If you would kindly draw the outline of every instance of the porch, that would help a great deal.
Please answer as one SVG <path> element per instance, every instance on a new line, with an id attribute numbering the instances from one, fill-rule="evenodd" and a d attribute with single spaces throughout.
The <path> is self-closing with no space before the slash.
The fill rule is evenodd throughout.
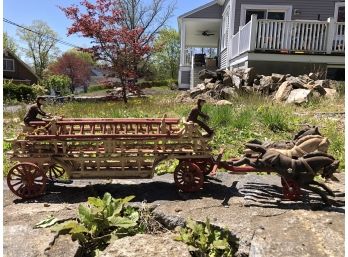
<path id="1" fill-rule="evenodd" d="M 273 56 L 274 61 L 295 61 L 312 62 L 309 60 L 334 65 L 344 65 L 345 41 L 344 33 L 345 27 L 345 22 L 338 22 L 331 18 L 326 21 L 292 21 L 257 19 L 256 15 L 252 15 L 251 20 L 245 25 L 240 27 L 238 32 L 230 38 L 228 47 L 221 51 L 221 60 L 229 60 L 225 62 L 221 62 L 221 68 L 226 68 L 240 65 L 251 60 L 249 56 L 254 56 L 258 53 L 258 61 L 262 60 L 262 54 L 265 60 L 270 60 L 270 56 Z M 256 53 L 253 55 L 248 53 Z M 245 58 L 246 54 L 249 57 Z"/>

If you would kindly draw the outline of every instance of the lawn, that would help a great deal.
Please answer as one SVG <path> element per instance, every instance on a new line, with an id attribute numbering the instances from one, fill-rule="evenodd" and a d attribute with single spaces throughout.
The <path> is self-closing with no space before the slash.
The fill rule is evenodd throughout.
<path id="1" fill-rule="evenodd" d="M 233 105 L 227 106 L 217 106 L 207 103 L 202 110 L 210 115 L 209 125 L 214 128 L 215 134 L 211 144 L 215 154 L 222 146 L 226 149 L 224 158 L 240 156 L 244 148 L 244 143 L 252 139 L 269 140 L 290 140 L 293 136 L 304 124 L 315 125 L 319 126 L 321 133 L 329 138 L 331 144 L 328 152 L 340 160 L 340 169 L 344 171 L 344 121 L 336 118 L 318 117 L 313 114 L 323 112 L 344 112 L 344 96 L 333 100 L 324 99 L 309 103 L 304 106 L 287 105 L 275 103 L 257 95 L 249 95 L 232 100 Z M 82 103 L 76 102 L 46 106 L 45 110 L 53 114 L 62 115 L 66 117 L 94 117 L 105 118 L 110 117 L 114 118 L 123 117 L 163 117 L 164 113 L 169 117 L 180 117 L 187 116 L 193 104 L 176 103 L 175 98 L 179 92 L 169 90 L 165 95 L 162 88 L 161 94 L 155 94 L 146 98 L 130 100 L 128 104 L 121 102 Z M 24 109 L 13 113 L 4 113 L 4 138 L 10 138 L 16 136 L 20 131 L 20 121 L 25 113 Z M 7 174 L 8 170 L 11 165 L 8 160 L 4 157 L 4 174 Z M 8 150 L 11 146 L 4 141 L 4 151 Z"/>

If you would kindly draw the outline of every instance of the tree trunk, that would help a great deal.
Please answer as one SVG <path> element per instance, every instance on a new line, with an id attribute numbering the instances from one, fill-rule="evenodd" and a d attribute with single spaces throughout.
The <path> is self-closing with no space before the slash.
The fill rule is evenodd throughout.
<path id="1" fill-rule="evenodd" d="M 127 98 L 126 85 L 123 79 L 121 79 L 122 90 L 122 94 L 124 103 L 128 104 L 127 103 Z"/>

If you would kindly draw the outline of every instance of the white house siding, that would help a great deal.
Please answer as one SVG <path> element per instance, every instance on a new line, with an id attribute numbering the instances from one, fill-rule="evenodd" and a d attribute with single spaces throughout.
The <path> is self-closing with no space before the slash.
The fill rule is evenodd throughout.
<path id="1" fill-rule="evenodd" d="M 267 5 L 292 5 L 292 11 L 294 12 L 295 9 L 297 9 L 302 13 L 295 15 L 292 12 L 292 20 L 317 20 L 320 14 L 320 21 L 326 21 L 330 17 L 334 17 L 335 3 L 338 2 L 343 2 L 345 1 L 333 0 L 282 0 L 235 0 L 236 2 L 235 21 L 233 35 L 238 31 L 240 25 L 241 5 L 244 4 Z"/>

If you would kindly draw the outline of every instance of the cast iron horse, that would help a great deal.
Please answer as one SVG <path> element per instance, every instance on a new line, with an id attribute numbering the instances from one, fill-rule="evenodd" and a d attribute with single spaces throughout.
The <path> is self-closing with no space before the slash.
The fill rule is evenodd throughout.
<path id="1" fill-rule="evenodd" d="M 295 181 L 298 186 L 311 191 L 320 195 L 322 199 L 326 204 L 330 205 L 330 201 L 323 191 L 314 186 L 318 186 L 324 189 L 330 196 L 336 196 L 326 185 L 314 180 L 315 176 L 320 175 L 325 179 L 332 178 L 339 165 L 339 161 L 329 154 L 321 152 L 313 152 L 296 159 L 286 156 L 273 149 L 268 149 L 260 145 L 247 143 L 246 147 L 259 154 L 258 158 L 251 158 L 245 157 L 231 164 L 234 166 L 239 166 L 245 164 L 249 165 L 259 170 L 271 170 L 277 172 L 283 179 L 291 181 Z"/>

